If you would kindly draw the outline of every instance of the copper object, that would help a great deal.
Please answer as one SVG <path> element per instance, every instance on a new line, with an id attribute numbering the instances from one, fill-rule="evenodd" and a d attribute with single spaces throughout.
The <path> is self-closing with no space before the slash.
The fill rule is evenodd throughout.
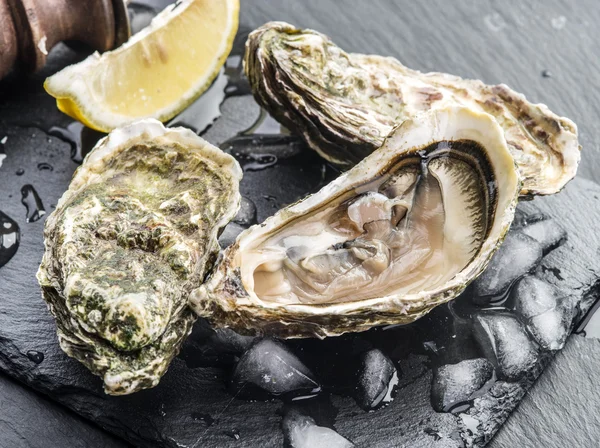
<path id="1" fill-rule="evenodd" d="M 64 41 L 81 42 L 98 51 L 105 51 L 116 48 L 130 37 L 129 24 L 125 0 L 0 0 L 0 79 L 14 68 L 29 72 L 35 72 L 45 65 L 48 53 L 57 43 Z"/>

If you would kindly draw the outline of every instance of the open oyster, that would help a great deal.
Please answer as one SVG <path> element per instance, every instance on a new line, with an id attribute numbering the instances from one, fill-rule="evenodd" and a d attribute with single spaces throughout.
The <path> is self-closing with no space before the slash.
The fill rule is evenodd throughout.
<path id="1" fill-rule="evenodd" d="M 70 185 L 45 224 L 45 252 L 38 274 L 44 297 L 57 321 L 60 344 L 63 350 L 86 365 L 91 371 L 104 377 L 105 392 L 116 395 L 125 394 L 156 385 L 190 330 L 195 318 L 188 304 L 188 294 L 201 281 L 218 253 L 217 233 L 234 216 L 239 205 L 239 185 L 241 170 L 236 161 L 191 132 L 182 128 L 166 129 L 157 120 L 145 120 L 115 131 L 99 142 L 75 174 Z"/>
<path id="2" fill-rule="evenodd" d="M 452 107 L 429 112 L 403 122 L 385 141 L 382 147 L 317 193 L 280 211 L 263 223 L 247 230 L 228 248 L 207 282 L 191 293 L 190 300 L 195 311 L 219 326 L 230 326 L 242 332 L 273 334 L 283 337 L 328 336 L 351 331 L 363 331 L 375 325 L 412 322 L 439 304 L 455 297 L 482 271 L 501 242 L 512 221 L 520 187 L 519 178 L 501 128 L 491 115 L 464 108 Z"/>
<path id="3" fill-rule="evenodd" d="M 409 69 L 393 58 L 344 52 L 324 35 L 312 30 L 301 30 L 282 22 L 271 22 L 251 33 L 246 44 L 245 67 L 256 100 L 287 128 L 303 136 L 310 146 L 328 160 L 344 168 L 351 167 L 380 146 L 394 126 L 422 111 L 446 107 L 451 104 L 463 105 L 493 115 L 503 129 L 508 146 L 516 162 L 523 180 L 522 194 L 551 194 L 558 191 L 575 176 L 580 157 L 576 125 L 567 118 L 559 117 L 542 104 L 533 104 L 505 85 L 489 86 L 477 80 L 468 80 L 442 73 L 423 73 Z"/>

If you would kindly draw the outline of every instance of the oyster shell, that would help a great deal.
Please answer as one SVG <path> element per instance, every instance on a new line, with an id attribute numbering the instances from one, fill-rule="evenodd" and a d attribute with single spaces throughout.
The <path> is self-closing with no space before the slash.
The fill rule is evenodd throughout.
<path id="1" fill-rule="evenodd" d="M 406 68 L 396 58 L 346 53 L 324 35 L 312 30 L 302 30 L 283 22 L 271 22 L 251 33 L 246 44 L 245 69 L 255 97 L 262 106 L 286 127 L 302 136 L 310 146 L 328 160 L 344 168 L 351 167 L 380 146 L 394 126 L 422 111 L 442 108 L 452 104 L 463 105 L 493 115 L 503 128 L 506 140 L 523 179 L 522 194 L 551 194 L 558 191 L 575 176 L 580 157 L 576 125 L 570 120 L 552 113 L 544 104 L 532 104 L 522 95 L 502 84 L 491 86 L 476 80 L 469 80 L 443 73 L 424 73 Z"/>
<path id="2" fill-rule="evenodd" d="M 155 386 L 191 329 L 195 317 L 187 304 L 191 288 L 200 283 L 218 253 L 217 233 L 235 216 L 240 201 L 239 188 L 241 170 L 236 161 L 191 132 L 182 128 L 166 129 L 157 120 L 144 120 L 113 132 L 99 142 L 76 172 L 68 189 L 45 224 L 45 253 L 37 276 L 45 299 L 57 322 L 60 345 L 65 352 L 85 364 L 93 373 L 103 376 L 105 392 L 120 395 Z"/>
<path id="3" fill-rule="evenodd" d="M 230 326 L 239 331 L 290 337 L 329 336 L 351 331 L 364 331 L 375 325 L 412 322 L 439 304 L 455 297 L 482 271 L 501 242 L 512 221 L 520 187 L 520 181 L 501 129 L 492 116 L 464 108 L 451 107 L 432 111 L 405 121 L 386 138 L 382 147 L 317 193 L 280 211 L 266 221 L 243 232 L 226 251 L 206 283 L 191 293 L 190 302 L 195 311 L 219 326 Z"/>

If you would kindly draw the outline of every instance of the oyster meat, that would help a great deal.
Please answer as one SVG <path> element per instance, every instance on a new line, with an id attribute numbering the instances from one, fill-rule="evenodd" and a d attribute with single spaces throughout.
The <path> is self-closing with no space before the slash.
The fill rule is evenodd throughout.
<path id="1" fill-rule="evenodd" d="M 492 114 L 503 129 L 508 146 L 516 162 L 523 180 L 522 194 L 551 194 L 558 191 L 575 176 L 580 157 L 576 125 L 569 119 L 557 116 L 542 104 L 532 104 L 523 96 L 503 84 L 492 86 L 477 80 L 469 80 L 443 73 L 424 73 L 406 68 L 396 59 L 381 56 L 346 53 L 324 35 L 312 30 L 302 30 L 283 22 L 271 22 L 251 33 L 246 43 L 245 70 L 257 101 L 284 126 L 302 136 L 310 146 L 328 160 L 344 168 L 349 168 L 379 147 L 395 125 L 426 110 L 443 108 L 454 103 Z"/>
<path id="2" fill-rule="evenodd" d="M 207 282 L 192 292 L 190 301 L 195 311 L 218 326 L 230 326 L 239 331 L 288 337 L 329 336 L 351 331 L 363 331 L 377 325 L 412 322 L 439 304 L 455 297 L 482 271 L 501 242 L 512 221 L 521 184 L 501 128 L 491 115 L 458 106 L 430 111 L 405 121 L 391 133 L 382 146 L 353 168 L 315 194 L 282 210 L 264 222 L 245 231 L 225 252 Z"/>
<path id="3" fill-rule="evenodd" d="M 182 128 L 166 129 L 157 120 L 144 120 L 115 131 L 100 141 L 76 172 L 69 187 L 45 223 L 45 251 L 38 275 L 44 297 L 57 322 L 60 345 L 64 351 L 84 364 L 94 373 L 103 377 L 105 390 L 108 394 L 120 395 L 155 386 L 191 329 L 195 317 L 188 305 L 189 292 L 202 281 L 207 270 L 211 268 L 219 248 L 217 241 L 218 232 L 233 218 L 239 205 L 239 183 L 242 174 L 237 162 L 190 131 Z"/>

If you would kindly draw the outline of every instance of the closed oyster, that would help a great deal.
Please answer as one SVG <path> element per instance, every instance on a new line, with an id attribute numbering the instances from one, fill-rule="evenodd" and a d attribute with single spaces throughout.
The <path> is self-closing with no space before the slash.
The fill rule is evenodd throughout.
<path id="1" fill-rule="evenodd" d="M 196 312 L 219 326 L 230 326 L 239 331 L 290 337 L 329 336 L 352 331 L 363 331 L 380 324 L 406 323 L 416 320 L 437 305 L 455 297 L 482 271 L 501 242 L 512 221 L 520 187 L 519 178 L 501 128 L 490 114 L 452 107 L 429 112 L 403 122 L 385 141 L 382 147 L 317 193 L 280 211 L 263 223 L 247 230 L 228 248 L 207 282 L 191 293 L 190 302 Z"/>
<path id="2" fill-rule="evenodd" d="M 302 136 L 310 146 L 328 160 L 344 168 L 351 167 L 380 146 L 394 126 L 422 111 L 458 104 L 493 115 L 503 129 L 508 146 L 516 162 L 523 180 L 522 194 L 551 194 L 558 191 L 575 176 L 580 157 L 576 125 L 570 120 L 552 113 L 544 104 L 532 104 L 522 95 L 503 85 L 489 86 L 477 80 L 469 80 L 443 73 L 424 73 L 406 68 L 394 58 L 345 53 L 324 35 L 312 30 L 301 30 L 282 22 L 271 22 L 251 33 L 246 44 L 245 69 L 255 97 L 262 106 L 286 127 Z"/>
<path id="3" fill-rule="evenodd" d="M 166 129 L 157 120 L 145 120 L 115 131 L 99 142 L 75 174 L 70 185 L 45 224 L 45 253 L 37 276 L 45 299 L 57 322 L 60 345 L 64 351 L 84 364 L 94 373 L 103 376 L 106 393 L 117 395 L 127 394 L 156 385 L 191 329 L 195 317 L 187 304 L 191 288 L 201 282 L 219 250 L 217 233 L 235 214 L 239 205 L 239 185 L 241 170 L 236 161 L 191 132 L 182 128 Z"/>

